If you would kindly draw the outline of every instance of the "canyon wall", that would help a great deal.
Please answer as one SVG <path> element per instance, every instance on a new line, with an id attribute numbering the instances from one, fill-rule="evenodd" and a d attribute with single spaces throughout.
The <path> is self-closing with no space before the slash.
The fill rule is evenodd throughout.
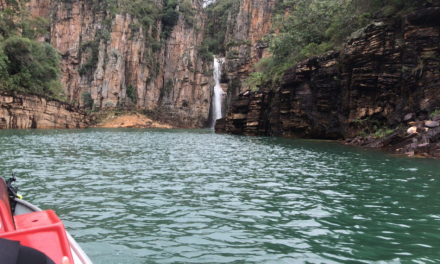
<path id="1" fill-rule="evenodd" d="M 223 107 L 225 113 L 232 103 L 243 90 L 242 83 L 254 70 L 253 66 L 262 58 L 270 56 L 266 50 L 268 44 L 264 42 L 263 37 L 271 32 L 272 24 L 272 18 L 275 6 L 275 0 L 243 0 L 236 4 L 239 5 L 237 13 L 231 12 L 228 18 L 225 40 L 226 52 L 226 58 L 223 67 L 222 87 L 225 92 L 224 106 Z"/>
<path id="2" fill-rule="evenodd" d="M 238 79 L 241 83 L 250 73 L 254 72 L 253 65 L 258 62 L 261 58 L 268 56 L 265 50 L 268 46 L 263 40 L 263 37 L 269 33 L 272 27 L 272 17 L 275 5 L 275 0 L 241 0 L 238 13 L 236 17 L 230 17 L 228 20 L 228 26 L 225 39 L 225 44 L 227 48 L 225 67 L 226 69 L 225 73 L 229 79 Z"/>
<path id="3" fill-rule="evenodd" d="M 226 118 L 217 123 L 217 131 L 235 134 L 280 136 L 287 137 L 332 139 L 349 138 L 364 133 L 369 134 L 381 127 L 392 128 L 404 123 L 404 117 L 413 113 L 415 121 L 428 119 L 428 115 L 440 107 L 440 4 L 434 4 L 429 7 L 418 10 L 403 18 L 378 20 L 365 28 L 353 34 L 342 52 L 332 52 L 321 56 L 308 59 L 300 63 L 295 67 L 286 71 L 281 86 L 276 89 L 263 89 L 256 93 L 247 92 L 241 93 L 230 109 Z"/>
<path id="4" fill-rule="evenodd" d="M 41 0 L 31 0 L 27 5 L 32 16 L 41 16 L 50 21 L 50 34 L 42 36 L 61 52 L 62 60 L 62 74 L 61 81 L 65 86 L 67 99 L 75 105 L 82 105 L 82 95 L 90 93 L 95 106 L 103 108 L 131 105 L 134 98 L 129 98 L 127 89 L 133 89 L 135 94 L 135 104 L 138 109 L 160 111 L 163 118 L 173 125 L 183 127 L 203 127 L 209 116 L 212 88 L 212 62 L 206 63 L 200 58 L 197 43 L 201 43 L 203 37 L 204 17 L 202 0 L 192 0 L 191 4 L 195 13 L 194 20 L 189 23 L 181 13 L 169 37 L 162 36 L 162 21 L 156 20 L 148 28 L 131 15 L 119 10 L 115 13 L 102 1 L 77 0 L 73 1 Z M 156 4 L 161 7 L 163 1 L 157 0 Z"/>
<path id="5" fill-rule="evenodd" d="M 26 5 L 31 16 L 45 18 L 50 24 L 48 33 L 40 36 L 40 41 L 48 41 L 61 53 L 61 81 L 65 87 L 65 95 L 69 102 L 76 106 L 84 106 L 84 95 L 92 98 L 94 107 L 103 108 L 134 105 L 138 109 L 153 112 L 163 121 L 178 127 L 203 127 L 208 124 L 213 90 L 212 62 L 204 60 L 199 51 L 203 39 L 206 19 L 202 0 L 190 0 L 193 14 L 191 18 L 180 12 L 178 21 L 168 36 L 164 36 L 164 25 L 160 19 L 155 19 L 147 25 L 123 9 L 122 0 L 112 7 L 110 1 L 64 0 L 30 0 Z M 268 45 L 261 40 L 270 30 L 275 0 L 243 0 L 236 3 L 233 12 L 229 13 L 225 35 L 226 61 L 223 67 L 222 87 L 225 92 L 224 109 L 228 108 L 232 101 L 241 91 L 241 83 L 254 70 L 253 65 L 268 54 L 264 51 Z M 165 8 L 163 0 L 153 0 L 158 8 Z"/>
<path id="6" fill-rule="evenodd" d="M 55 101 L 47 100 L 38 96 L 32 95 L 16 95 L 4 93 L 0 93 L 0 129 L 18 129 L 41 128 L 49 129 L 62 128 L 85 128 L 89 126 L 90 122 L 87 116 L 83 111 L 73 107 L 66 103 Z"/>

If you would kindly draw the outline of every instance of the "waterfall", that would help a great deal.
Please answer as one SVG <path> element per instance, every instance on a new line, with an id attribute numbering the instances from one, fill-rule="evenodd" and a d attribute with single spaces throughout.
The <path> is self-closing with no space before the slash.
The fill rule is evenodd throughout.
<path id="1" fill-rule="evenodd" d="M 211 114 L 212 112 L 211 120 L 212 118 L 211 128 L 214 128 L 216 121 L 217 120 L 222 118 L 222 103 L 223 91 L 220 85 L 221 73 L 221 67 L 225 59 L 221 58 L 216 58 L 215 56 L 214 61 L 214 67 L 213 76 L 215 81 L 214 94 L 213 92 L 212 103 L 212 107 Z"/>

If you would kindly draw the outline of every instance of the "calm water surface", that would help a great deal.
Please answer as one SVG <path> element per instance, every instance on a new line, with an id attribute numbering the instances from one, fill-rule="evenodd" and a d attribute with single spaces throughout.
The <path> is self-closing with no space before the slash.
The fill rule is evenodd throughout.
<path id="1" fill-rule="evenodd" d="M 67 228 L 95 263 L 362 263 L 440 263 L 440 160 L 414 159 L 392 156 L 382 152 L 349 147 L 330 142 L 216 135 L 206 130 L 90 130 L 50 130 L 0 131 L 0 171 L 3 176 L 15 172 L 19 179 L 20 192 L 29 201 L 45 209 L 53 208 L 64 222 Z"/>

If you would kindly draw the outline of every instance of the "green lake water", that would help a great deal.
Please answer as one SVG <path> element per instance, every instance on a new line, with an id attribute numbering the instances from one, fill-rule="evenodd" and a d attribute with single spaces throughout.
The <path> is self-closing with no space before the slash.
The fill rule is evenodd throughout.
<path id="1" fill-rule="evenodd" d="M 209 130 L 167 130 L 90 129 L 82 130 L 0 130 L 0 174 L 8 177 L 13 171 L 18 179 L 19 192 L 29 201 L 45 209 L 54 209 L 65 224 L 67 229 L 96 264 L 134 263 L 440 263 L 440 161 L 433 159 L 419 159 L 394 156 L 380 151 L 349 147 L 333 142 L 256 137 L 217 135 Z"/>

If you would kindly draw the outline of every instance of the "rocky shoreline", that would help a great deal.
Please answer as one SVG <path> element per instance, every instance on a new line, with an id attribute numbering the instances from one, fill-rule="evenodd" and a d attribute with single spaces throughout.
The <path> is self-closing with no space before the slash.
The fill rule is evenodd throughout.
<path id="1" fill-rule="evenodd" d="M 440 115 L 434 115 L 431 119 L 423 120 L 418 119 L 415 114 L 412 113 L 405 116 L 406 126 L 402 126 L 383 138 L 375 138 L 372 136 L 362 137 L 360 136 L 346 140 L 345 145 L 363 146 L 383 149 L 398 154 L 410 156 L 433 157 L 440 157 Z"/>
<path id="2" fill-rule="evenodd" d="M 185 127 L 178 122 L 176 116 L 169 112 L 148 112 L 132 109 L 103 108 L 96 112 L 88 113 L 82 109 L 62 101 L 52 100 L 37 95 L 25 94 L 15 94 L 4 92 L 0 92 L 0 129 L 82 129 L 91 127 L 98 128 L 158 128 L 169 129 L 179 127 Z"/>
<path id="3" fill-rule="evenodd" d="M 82 110 L 64 102 L 53 100 L 49 100 L 36 95 L 14 94 L 0 92 L 0 129 L 47 129 L 70 128 L 87 128 L 90 124 L 90 120 L 87 114 Z"/>

